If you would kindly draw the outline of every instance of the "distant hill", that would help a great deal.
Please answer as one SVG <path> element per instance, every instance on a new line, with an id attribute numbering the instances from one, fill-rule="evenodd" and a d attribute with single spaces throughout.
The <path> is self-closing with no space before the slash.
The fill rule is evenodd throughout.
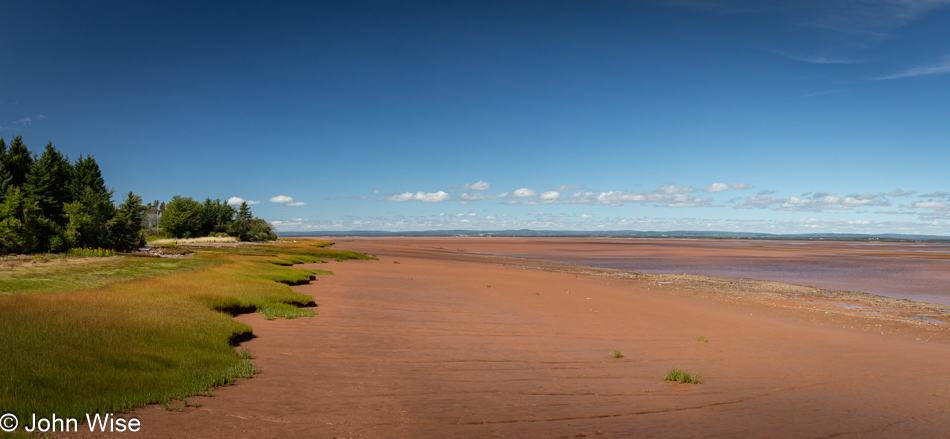
<path id="1" fill-rule="evenodd" d="M 301 231 L 278 232 L 278 236 L 283 237 L 333 236 L 348 237 L 465 237 L 613 237 L 636 238 L 678 238 L 780 240 L 822 240 L 855 241 L 914 242 L 950 242 L 950 236 L 899 234 L 858 234 L 836 233 L 808 234 L 776 234 L 721 231 L 637 231 L 626 230 L 606 231 L 535 230 L 523 229 L 519 230 L 487 231 L 455 230 L 404 231 L 398 232 L 354 230 L 348 231 Z"/>

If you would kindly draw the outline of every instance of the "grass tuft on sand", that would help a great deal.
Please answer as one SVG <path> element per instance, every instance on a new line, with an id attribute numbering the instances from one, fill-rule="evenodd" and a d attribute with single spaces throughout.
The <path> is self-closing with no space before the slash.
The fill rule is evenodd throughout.
<path id="1" fill-rule="evenodd" d="M 233 344 L 250 336 L 252 328 L 231 318 L 235 313 L 257 311 L 269 318 L 313 316 L 313 310 L 299 308 L 314 304 L 311 297 L 293 292 L 289 285 L 310 280 L 318 271 L 274 264 L 275 260 L 305 256 L 341 259 L 371 259 L 365 255 L 331 249 L 329 243 L 299 240 L 294 243 L 243 246 L 218 249 L 198 249 L 191 259 L 169 259 L 126 257 L 93 258 L 76 263 L 36 265 L 21 272 L 1 271 L 0 326 L 0 412 L 16 414 L 21 420 L 32 415 L 82 418 L 86 413 L 119 412 L 149 403 L 159 403 L 210 392 L 211 388 L 252 376 L 258 370 L 249 359 L 236 355 Z"/>
<path id="2" fill-rule="evenodd" d="M 674 381 L 678 383 L 682 383 L 699 384 L 700 382 L 699 376 L 691 372 L 682 370 L 677 368 L 674 368 L 667 372 L 668 373 L 664 376 L 664 380 L 669 381 Z"/>

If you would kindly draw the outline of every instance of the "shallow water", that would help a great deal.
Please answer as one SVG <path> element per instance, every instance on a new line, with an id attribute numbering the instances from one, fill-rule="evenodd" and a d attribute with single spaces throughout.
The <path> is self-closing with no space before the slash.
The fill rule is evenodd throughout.
<path id="1" fill-rule="evenodd" d="M 491 253 L 549 260 L 560 262 L 657 274 L 668 273 L 779 281 L 833 290 L 857 291 L 926 302 L 950 305 L 950 244 L 890 243 L 789 242 L 674 240 L 569 240 L 533 242 L 517 250 L 517 246 L 502 246 Z"/>

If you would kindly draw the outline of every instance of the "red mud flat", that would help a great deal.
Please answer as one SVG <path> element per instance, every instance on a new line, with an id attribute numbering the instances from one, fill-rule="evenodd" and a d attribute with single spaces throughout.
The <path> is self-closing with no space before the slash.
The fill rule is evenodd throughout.
<path id="1" fill-rule="evenodd" d="M 333 262 L 328 267 L 336 273 L 295 289 L 314 298 L 319 305 L 317 317 L 268 321 L 256 313 L 237 318 L 252 325 L 257 337 L 243 344 L 256 355 L 261 375 L 215 391 L 212 397 L 193 397 L 201 406 L 174 413 L 152 405 L 126 415 L 141 419 L 141 432 L 114 435 L 119 437 L 272 438 L 319 437 L 379 438 L 600 437 L 946 437 L 950 431 L 950 334 L 945 325 L 911 321 L 887 312 L 874 313 L 838 306 L 845 298 L 828 298 L 818 289 L 763 282 L 745 284 L 695 277 L 652 278 L 614 271 L 432 248 L 432 240 L 340 240 L 338 247 L 378 255 L 380 260 Z M 676 384 L 661 379 L 674 366 L 700 374 L 702 384 Z M 618 349 L 625 357 L 616 359 L 609 355 Z"/>
<path id="2" fill-rule="evenodd" d="M 418 239 L 392 238 L 394 243 L 403 240 L 407 245 L 430 246 L 549 260 L 566 263 L 653 273 L 682 273 L 731 278 L 745 278 L 786 282 L 834 290 L 850 290 L 940 304 L 950 306 L 950 244 L 811 241 L 769 241 L 747 240 L 583 238 L 440 238 Z"/>

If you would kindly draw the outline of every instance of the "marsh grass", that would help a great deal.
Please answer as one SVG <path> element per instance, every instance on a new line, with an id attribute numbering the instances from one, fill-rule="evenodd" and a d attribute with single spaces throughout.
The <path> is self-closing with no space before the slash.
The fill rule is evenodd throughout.
<path id="1" fill-rule="evenodd" d="M 3 290 L 12 294 L 0 295 L 0 411 L 23 417 L 36 412 L 37 416 L 81 417 L 88 413 L 120 412 L 149 403 L 161 403 L 198 394 L 210 394 L 212 388 L 233 383 L 238 378 L 249 378 L 260 371 L 249 359 L 236 354 L 232 344 L 251 335 L 252 328 L 231 318 L 233 313 L 257 311 L 269 318 L 281 317 L 290 318 L 313 315 L 313 311 L 299 307 L 314 304 L 311 297 L 293 292 L 284 282 L 311 278 L 316 271 L 277 265 L 272 260 L 313 250 L 339 258 L 353 254 L 298 241 L 292 244 L 271 245 L 256 249 L 254 256 L 243 256 L 234 252 L 196 252 L 192 259 L 127 258 L 95 258 L 95 262 L 69 265 L 13 276 L 6 271 L 0 272 L 0 283 L 25 285 L 21 289 Z M 56 288 L 40 286 L 51 279 L 58 279 Z M 55 290 L 68 292 L 33 294 Z"/>
<path id="2" fill-rule="evenodd" d="M 21 264 L 0 269 L 0 295 L 34 293 L 61 292 L 98 287 L 111 284 L 145 278 L 167 275 L 179 272 L 194 270 L 209 265 L 207 260 L 151 258 L 123 256 L 111 257 L 61 258 L 38 264 Z"/>
<path id="3" fill-rule="evenodd" d="M 246 360 L 250 360 L 255 358 L 255 356 L 251 353 L 249 349 L 245 348 L 242 348 L 237 354 L 239 359 Z"/>
<path id="4" fill-rule="evenodd" d="M 155 239 L 147 238 L 147 244 L 151 246 L 174 245 L 182 245 L 200 243 L 235 243 L 239 240 L 235 237 L 212 237 L 185 238 L 159 238 Z"/>
<path id="5" fill-rule="evenodd" d="M 680 383 L 700 384 L 699 376 L 691 372 L 682 370 L 677 368 L 674 368 L 667 372 L 663 379 L 669 381 L 674 381 Z"/>

